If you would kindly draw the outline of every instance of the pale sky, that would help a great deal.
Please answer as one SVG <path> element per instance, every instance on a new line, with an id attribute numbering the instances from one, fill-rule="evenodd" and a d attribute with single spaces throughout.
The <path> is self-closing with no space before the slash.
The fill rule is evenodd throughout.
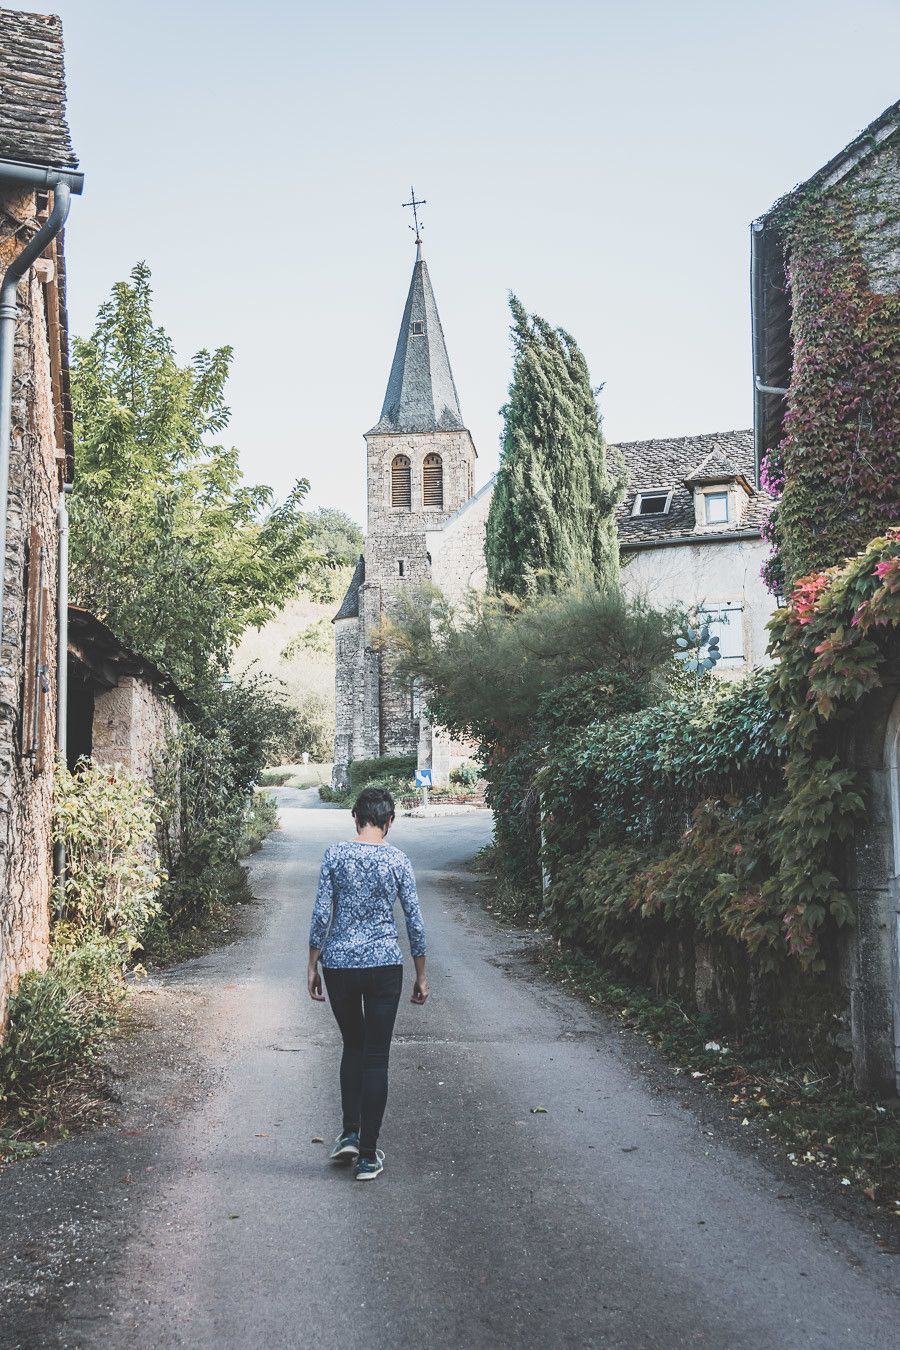
<path id="1" fill-rule="evenodd" d="M 70 124 L 87 185 L 73 205 L 67 239 L 72 331 L 88 333 L 98 304 L 139 258 L 153 268 L 157 313 L 186 361 L 199 346 L 234 345 L 231 433 L 248 475 L 284 493 L 296 475 L 312 479 L 311 505 L 334 505 L 364 519 L 364 432 L 378 419 L 415 250 L 402 204 L 412 183 L 424 199 L 425 248 L 465 418 L 480 452 L 478 484 L 494 470 L 510 369 L 507 293 L 571 332 L 586 352 L 610 441 L 707 432 L 751 425 L 747 225 L 780 195 L 813 172 L 900 94 L 900 3 L 896 0 L 679 0 L 459 0 L 437 4 L 427 0 L 153 0 L 59 0 L 67 44 Z"/>

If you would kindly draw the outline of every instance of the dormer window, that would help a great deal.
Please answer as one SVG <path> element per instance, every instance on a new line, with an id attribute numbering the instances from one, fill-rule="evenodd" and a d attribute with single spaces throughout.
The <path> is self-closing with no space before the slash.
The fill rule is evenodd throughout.
<path id="1" fill-rule="evenodd" d="M 729 493 L 727 490 L 704 492 L 704 520 L 707 525 L 714 525 L 727 524 L 729 520 Z"/>
<path id="2" fill-rule="evenodd" d="M 661 489 L 637 492 L 631 512 L 632 517 L 664 515 L 669 512 L 672 498 L 672 489 Z"/>
<path id="3" fill-rule="evenodd" d="M 425 322 L 421 320 L 414 320 L 411 324 L 411 331 L 412 335 L 425 335 Z"/>

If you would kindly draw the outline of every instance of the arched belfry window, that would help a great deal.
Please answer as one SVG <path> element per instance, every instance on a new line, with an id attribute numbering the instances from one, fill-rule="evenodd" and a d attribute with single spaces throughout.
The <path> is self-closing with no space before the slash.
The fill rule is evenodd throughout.
<path id="1" fill-rule="evenodd" d="M 426 456 L 423 463 L 423 504 L 426 509 L 443 509 L 444 502 L 443 473 L 442 459 L 440 455 L 433 453 Z"/>
<path id="2" fill-rule="evenodd" d="M 406 455 L 398 455 L 393 458 L 391 469 L 391 504 L 393 508 L 410 510 L 411 506 L 411 461 Z"/>

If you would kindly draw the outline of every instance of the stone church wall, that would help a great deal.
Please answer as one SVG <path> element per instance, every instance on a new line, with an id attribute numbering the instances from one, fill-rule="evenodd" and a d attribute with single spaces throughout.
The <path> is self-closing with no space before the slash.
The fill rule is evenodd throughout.
<path id="1" fill-rule="evenodd" d="M 49 347 L 42 283 L 32 270 L 19 287 L 19 312 L 15 343 L 3 638 L 0 679 L 0 1026 L 4 1020 L 7 1000 L 21 973 L 46 964 L 49 939 L 49 911 L 52 863 L 51 832 L 56 692 L 55 654 L 57 637 L 56 606 L 58 468 Z M 48 606 L 45 625 L 45 650 L 49 656 L 48 687 L 41 695 L 43 716 L 40 755 L 34 760 L 22 757 L 21 722 L 25 659 L 24 644 L 28 543 L 32 527 L 36 527 L 44 544 Z M 21 239 L 13 233 L 35 218 L 35 196 L 29 192 L 0 204 L 0 271 L 21 248 Z"/>
<path id="2" fill-rule="evenodd" d="M 418 709 L 411 685 L 386 676 L 376 639 L 384 614 L 390 614 L 401 597 L 432 578 L 432 566 L 425 535 L 439 527 L 469 498 L 475 450 L 468 430 L 402 435 L 374 435 L 367 437 L 368 535 L 366 545 L 366 583 L 361 592 L 362 638 L 364 653 L 364 707 L 356 713 L 356 725 L 363 724 L 364 756 L 354 753 L 352 758 L 387 755 L 416 754 L 419 741 Z M 422 473 L 425 456 L 440 453 L 443 467 L 444 510 L 424 510 Z M 411 509 L 401 510 L 391 507 L 391 464 L 397 454 L 407 455 L 411 462 Z M 347 735 L 339 716 L 339 734 Z"/>
<path id="3" fill-rule="evenodd" d="M 485 543 L 486 527 L 493 491 L 493 478 L 439 530 L 429 530 L 426 534 L 426 545 L 432 560 L 432 578 L 435 584 L 452 603 L 460 603 L 468 590 L 484 590 L 486 586 Z"/>

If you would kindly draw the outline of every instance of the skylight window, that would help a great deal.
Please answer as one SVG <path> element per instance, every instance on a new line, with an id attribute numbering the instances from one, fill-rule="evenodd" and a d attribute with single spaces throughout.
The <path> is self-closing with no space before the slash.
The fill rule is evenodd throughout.
<path id="1" fill-rule="evenodd" d="M 425 331 L 425 322 L 421 320 L 416 320 L 411 322 L 411 331 L 412 335 L 424 335 Z"/>
<path id="2" fill-rule="evenodd" d="M 635 517 L 663 515 L 667 514 L 670 508 L 672 496 L 672 489 L 661 489 L 644 491 L 636 493 L 631 515 Z"/>

